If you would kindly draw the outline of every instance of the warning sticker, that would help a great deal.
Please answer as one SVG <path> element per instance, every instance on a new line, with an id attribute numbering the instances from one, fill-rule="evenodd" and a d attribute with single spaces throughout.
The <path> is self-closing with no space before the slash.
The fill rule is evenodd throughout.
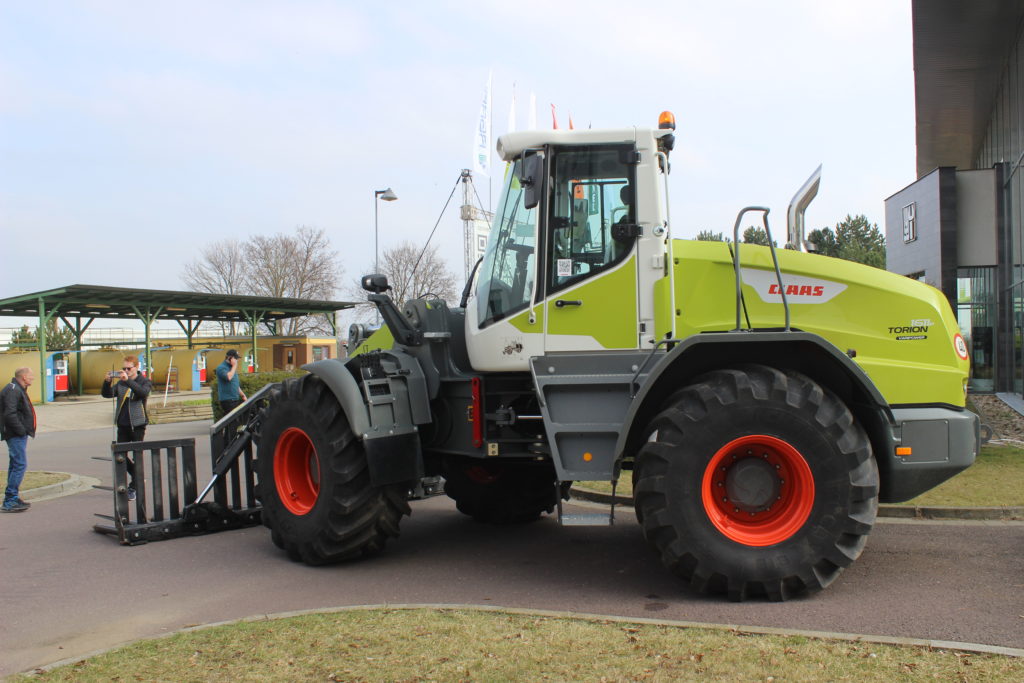
<path id="1" fill-rule="evenodd" d="M 572 275 L 572 259 L 557 259 L 557 277 L 567 277 Z"/>

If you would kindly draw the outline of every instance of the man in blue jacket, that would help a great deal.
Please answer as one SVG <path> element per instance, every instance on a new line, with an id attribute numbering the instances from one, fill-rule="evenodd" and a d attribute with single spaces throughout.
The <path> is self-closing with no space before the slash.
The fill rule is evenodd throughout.
<path id="1" fill-rule="evenodd" d="M 3 504 L 1 510 L 8 513 L 23 512 L 31 505 L 21 500 L 19 491 L 27 466 L 27 437 L 34 437 L 36 429 L 36 415 L 26 389 L 34 382 L 34 373 L 29 367 L 16 369 L 14 379 L 0 391 L 0 407 L 2 407 L 2 421 L 0 421 L 0 439 L 7 441 L 9 456 L 9 467 Z"/>
<path id="2" fill-rule="evenodd" d="M 238 374 L 239 354 L 234 348 L 227 351 L 225 360 L 215 369 L 218 383 L 218 400 L 225 415 L 246 400 L 246 396 L 240 387 Z"/>

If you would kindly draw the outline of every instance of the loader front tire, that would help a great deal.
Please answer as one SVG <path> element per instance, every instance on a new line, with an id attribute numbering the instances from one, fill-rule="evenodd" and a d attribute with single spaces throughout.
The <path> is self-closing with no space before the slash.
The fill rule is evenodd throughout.
<path id="1" fill-rule="evenodd" d="M 451 458 L 445 463 L 445 493 L 455 501 L 458 510 L 480 522 L 494 524 L 517 524 L 535 521 L 544 513 L 552 511 L 557 503 L 559 492 L 555 486 L 556 477 L 553 467 L 547 464 L 533 463 L 491 462 Z M 566 492 L 570 483 L 565 483 L 563 488 Z"/>
<path id="2" fill-rule="evenodd" d="M 257 459 L 258 493 L 263 507 L 262 516 L 264 525 L 271 529 L 271 540 L 294 560 L 318 566 L 381 552 L 387 539 L 398 536 L 401 517 L 411 512 L 406 499 L 407 487 L 401 484 L 378 487 L 370 487 L 365 453 L 361 444 L 355 437 L 344 413 L 330 389 L 315 375 L 287 380 L 271 393 L 269 405 L 262 416 Z"/>
<path id="3" fill-rule="evenodd" d="M 634 499 L 646 538 L 660 551 L 664 565 L 701 593 L 726 593 L 734 601 L 760 595 L 776 601 L 824 588 L 861 554 L 877 514 L 879 478 L 868 438 L 843 401 L 804 375 L 759 365 L 710 372 L 672 396 L 648 426 L 648 440 L 637 454 Z"/>

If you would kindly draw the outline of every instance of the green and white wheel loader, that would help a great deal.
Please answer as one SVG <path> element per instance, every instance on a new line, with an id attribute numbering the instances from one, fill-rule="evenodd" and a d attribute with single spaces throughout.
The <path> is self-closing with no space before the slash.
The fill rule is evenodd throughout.
<path id="1" fill-rule="evenodd" d="M 803 210 L 818 189 L 815 176 L 793 200 L 788 250 L 737 243 L 742 217 L 761 215 L 768 230 L 767 210 L 750 206 L 739 214 L 732 243 L 672 240 L 666 187 L 675 126 L 667 115 L 657 129 L 528 131 L 499 139 L 498 152 L 509 164 L 485 255 L 457 308 L 437 299 L 409 300 L 400 311 L 388 296 L 385 276 L 367 275 L 362 282 L 386 323 L 352 358 L 311 363 L 308 376 L 276 386 L 260 423 L 257 472 L 264 519 L 275 543 L 294 559 L 317 565 L 370 554 L 398 535 L 412 481 L 440 475 L 460 511 L 488 524 L 523 523 L 560 508 L 573 481 L 617 481 L 623 469 L 632 473 L 636 517 L 669 570 L 701 592 L 779 600 L 825 587 L 860 555 L 880 503 L 909 500 L 972 465 L 980 445 L 978 418 L 963 407 L 970 361 L 948 301 L 931 286 L 877 269 L 809 253 L 802 234 Z M 560 514 L 563 522 L 594 521 Z"/>

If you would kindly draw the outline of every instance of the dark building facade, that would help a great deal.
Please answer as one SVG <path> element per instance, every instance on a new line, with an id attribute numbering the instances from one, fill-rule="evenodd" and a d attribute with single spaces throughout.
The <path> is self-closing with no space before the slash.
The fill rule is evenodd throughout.
<path id="1" fill-rule="evenodd" d="M 1024 393 L 1024 202 L 1024 79 L 1024 0 L 913 0 L 913 26 L 918 180 L 886 199 L 887 269 L 933 284 L 949 298 L 972 353 L 972 390 Z"/>

